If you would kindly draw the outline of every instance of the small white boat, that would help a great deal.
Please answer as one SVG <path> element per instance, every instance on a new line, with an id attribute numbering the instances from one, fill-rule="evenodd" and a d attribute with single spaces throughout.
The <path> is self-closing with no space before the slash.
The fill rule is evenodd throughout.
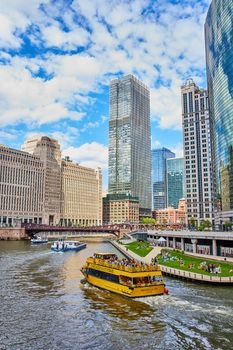
<path id="1" fill-rule="evenodd" d="M 33 244 L 37 244 L 48 243 L 48 239 L 47 237 L 35 236 L 35 237 L 31 239 L 31 243 Z"/>
<path id="2" fill-rule="evenodd" d="M 78 251 L 82 249 L 86 248 L 86 244 L 78 241 L 67 241 L 63 239 L 60 239 L 60 240 L 53 242 L 52 247 L 51 245 L 51 250 L 58 252 L 73 251 Z"/>

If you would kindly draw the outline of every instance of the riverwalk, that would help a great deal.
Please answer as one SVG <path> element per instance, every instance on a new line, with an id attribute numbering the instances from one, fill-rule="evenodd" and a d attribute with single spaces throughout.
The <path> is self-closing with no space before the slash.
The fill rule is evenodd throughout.
<path id="1" fill-rule="evenodd" d="M 142 257 L 140 256 L 128 249 L 124 244 L 120 244 L 117 242 L 113 240 L 110 243 L 124 255 L 131 259 L 133 259 L 146 263 L 150 264 L 153 258 L 154 258 L 160 253 L 163 248 L 161 247 L 153 247 L 153 249 L 146 255 L 148 256 Z"/>
<path id="2" fill-rule="evenodd" d="M 191 272 L 165 266 L 160 264 L 161 271 L 166 275 L 174 277 L 179 278 L 201 282 L 211 283 L 224 284 L 233 284 L 233 276 L 227 277 L 222 277 L 214 275 L 207 275 L 196 273 Z M 151 263 L 151 259 L 156 257 L 161 251 L 164 247 L 154 247 L 149 254 L 145 257 L 141 257 L 130 250 L 124 245 L 112 240 L 110 243 L 124 255 L 129 258 L 137 260 L 146 263 Z M 206 258 L 202 256 L 204 259 Z M 210 256 L 207 257 L 210 258 Z M 213 261 L 213 257 L 212 258 Z"/>

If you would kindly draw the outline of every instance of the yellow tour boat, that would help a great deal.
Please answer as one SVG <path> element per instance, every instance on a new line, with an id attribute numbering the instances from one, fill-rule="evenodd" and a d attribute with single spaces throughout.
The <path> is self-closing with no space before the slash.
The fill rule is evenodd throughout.
<path id="1" fill-rule="evenodd" d="M 155 264 L 156 265 L 141 263 L 134 260 L 120 259 L 114 254 L 110 253 L 95 253 L 93 257 L 88 258 L 85 264 L 81 270 L 84 276 L 86 281 L 95 286 L 120 294 L 130 297 L 130 298 L 139 297 L 167 294 L 168 291 L 165 286 L 159 265 Z"/>

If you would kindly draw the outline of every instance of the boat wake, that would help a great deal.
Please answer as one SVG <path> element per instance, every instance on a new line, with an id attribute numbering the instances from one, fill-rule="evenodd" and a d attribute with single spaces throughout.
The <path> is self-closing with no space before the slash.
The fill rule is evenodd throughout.
<path id="1" fill-rule="evenodd" d="M 192 312 L 196 312 L 196 311 L 204 313 L 213 314 L 218 314 L 220 315 L 232 317 L 233 312 L 232 308 L 225 307 L 223 306 L 219 307 L 219 305 L 215 305 L 210 303 L 202 303 L 194 302 L 183 299 L 181 299 L 175 296 L 169 295 L 164 295 L 160 296 L 141 298 L 136 298 L 136 300 L 147 304 L 151 306 L 152 307 L 159 308 L 165 306 L 171 308 L 175 308 L 181 311 L 183 310 Z"/>

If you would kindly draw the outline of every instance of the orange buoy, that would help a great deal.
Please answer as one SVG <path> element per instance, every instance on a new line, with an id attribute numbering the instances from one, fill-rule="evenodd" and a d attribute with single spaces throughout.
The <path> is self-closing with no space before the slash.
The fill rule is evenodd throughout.
<path id="1" fill-rule="evenodd" d="M 168 288 L 165 287 L 164 290 L 164 294 L 168 295 L 169 293 Z"/>

